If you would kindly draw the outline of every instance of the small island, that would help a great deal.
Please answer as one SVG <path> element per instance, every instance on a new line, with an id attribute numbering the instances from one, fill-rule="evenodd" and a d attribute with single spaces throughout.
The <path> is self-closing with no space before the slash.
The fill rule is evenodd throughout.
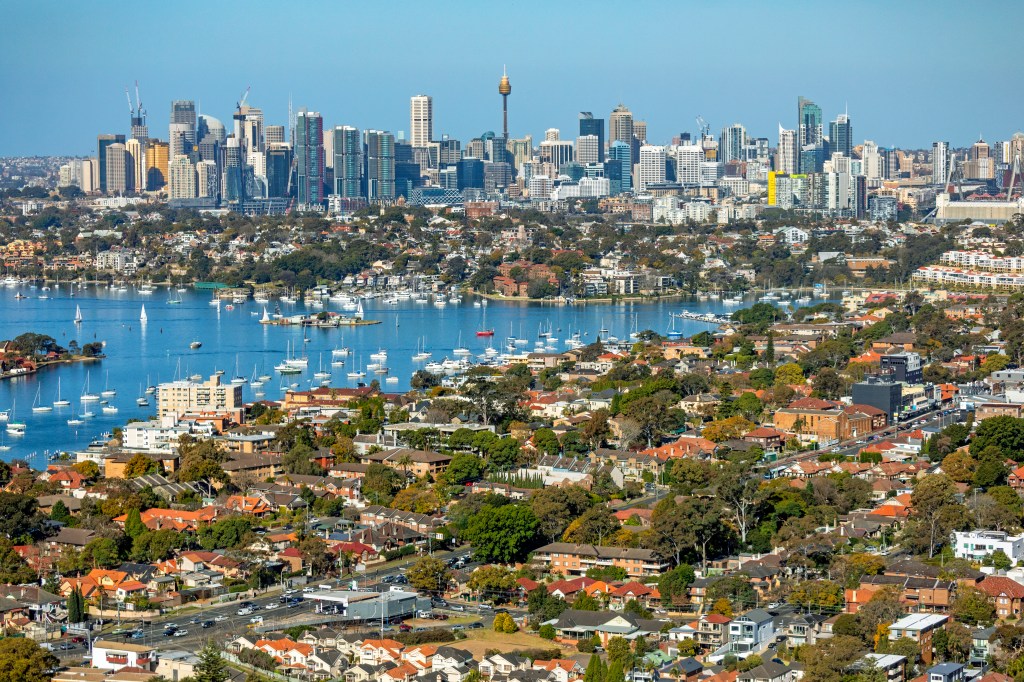
<path id="1" fill-rule="evenodd" d="M 57 364 L 99 360 L 105 357 L 103 344 L 99 342 L 91 342 L 80 346 L 76 340 L 70 341 L 67 348 L 60 346 L 53 337 L 43 334 L 26 332 L 11 340 L 0 341 L 0 379 L 8 379 L 35 373 L 42 367 Z"/>

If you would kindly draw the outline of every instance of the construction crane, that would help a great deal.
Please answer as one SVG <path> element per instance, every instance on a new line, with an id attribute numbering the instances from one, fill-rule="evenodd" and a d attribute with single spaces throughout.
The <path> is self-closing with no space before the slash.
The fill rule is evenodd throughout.
<path id="1" fill-rule="evenodd" d="M 127 85 L 124 89 L 129 108 L 130 117 L 133 118 L 135 117 L 135 110 L 132 103 Z"/>
<path id="2" fill-rule="evenodd" d="M 696 117 L 696 122 L 698 126 L 698 130 L 702 138 L 708 135 L 710 131 L 710 127 L 706 120 L 702 116 L 698 114 Z"/>
<path id="3" fill-rule="evenodd" d="M 141 119 L 145 118 L 145 112 L 141 105 L 141 101 L 139 93 L 139 85 L 137 79 L 135 82 L 135 89 L 136 107 L 137 117 Z"/>
<path id="4" fill-rule="evenodd" d="M 1024 176 L 1022 176 L 1021 158 L 1019 154 L 1015 154 L 1009 181 L 1005 188 L 1005 192 L 1007 200 L 1011 200 L 1014 189 L 1018 180 L 1020 180 L 1024 186 Z"/>
<path id="5" fill-rule="evenodd" d="M 237 108 L 241 111 L 241 107 L 245 104 L 249 93 L 251 89 L 251 85 L 249 85 L 241 96 L 237 104 Z"/>

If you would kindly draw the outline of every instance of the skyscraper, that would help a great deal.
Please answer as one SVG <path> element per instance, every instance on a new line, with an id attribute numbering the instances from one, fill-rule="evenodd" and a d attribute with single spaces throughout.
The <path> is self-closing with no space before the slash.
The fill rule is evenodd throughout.
<path id="1" fill-rule="evenodd" d="M 120 141 L 107 145 L 105 149 L 105 192 L 112 194 L 123 193 L 128 190 L 128 177 L 131 171 L 124 142 L 123 134 Z"/>
<path id="2" fill-rule="evenodd" d="M 798 142 L 801 147 L 811 145 L 818 145 L 822 143 L 823 136 L 822 109 L 812 101 L 800 96 L 798 100 L 798 131 L 799 137 Z"/>
<path id="3" fill-rule="evenodd" d="M 932 184 L 945 184 L 949 173 L 949 142 L 938 141 L 933 143 L 932 148 Z"/>
<path id="4" fill-rule="evenodd" d="M 289 193 L 289 182 L 292 156 L 290 146 L 282 141 L 270 144 L 266 156 L 267 182 L 267 197 L 280 198 L 287 197 Z M 283 126 L 278 126 L 281 130 L 283 138 Z"/>
<path id="5" fill-rule="evenodd" d="M 129 184 L 131 189 L 137 192 L 142 192 L 146 186 L 146 171 L 145 148 L 145 141 L 135 138 L 125 141 L 126 152 L 129 157 Z"/>
<path id="6" fill-rule="evenodd" d="M 363 162 L 362 161 L 362 144 L 359 129 L 349 126 L 337 126 L 332 130 L 334 157 L 334 186 L 333 193 L 344 198 L 356 198 L 361 196 Z"/>
<path id="7" fill-rule="evenodd" d="M 366 130 L 364 134 L 364 158 L 365 170 L 364 174 L 367 199 L 371 201 L 393 199 L 395 195 L 395 177 L 394 136 L 389 132 L 377 130 Z"/>
<path id="8" fill-rule="evenodd" d="M 191 155 L 198 142 L 197 135 L 197 119 L 194 102 L 190 100 L 174 100 L 171 105 L 169 128 L 170 159 L 172 159 L 179 155 Z"/>
<path id="9" fill-rule="evenodd" d="M 593 135 L 597 137 L 598 158 L 599 163 L 605 161 L 605 136 L 604 119 L 599 118 L 595 118 L 591 112 L 580 112 L 579 117 L 579 136 L 581 137 Z"/>
<path id="10" fill-rule="evenodd" d="M 499 83 L 498 90 L 502 97 L 503 107 L 503 135 L 506 140 L 509 139 L 507 108 L 507 99 L 511 92 L 511 87 L 509 79 L 503 68 L 503 75 Z"/>
<path id="11" fill-rule="evenodd" d="M 848 157 L 852 157 L 853 143 L 852 124 L 847 114 L 839 114 L 836 119 L 830 123 L 829 148 L 831 152 L 839 152 Z"/>
<path id="12" fill-rule="evenodd" d="M 609 163 L 619 165 L 619 172 L 620 192 L 632 192 L 632 145 L 618 139 L 614 139 L 611 143 L 609 149 Z"/>
<path id="13" fill-rule="evenodd" d="M 776 153 L 775 170 L 780 173 L 791 174 L 796 174 L 798 171 L 798 156 L 797 131 L 784 129 L 780 123 L 779 128 L 779 140 Z"/>
<path id="14" fill-rule="evenodd" d="M 620 103 L 613 111 L 609 118 L 609 138 L 612 142 L 619 141 L 624 143 L 632 149 L 634 136 L 633 123 L 633 117 L 630 111 L 625 105 Z M 633 160 L 631 150 L 631 164 Z"/>
<path id="15" fill-rule="evenodd" d="M 191 199 L 197 197 L 197 180 L 195 167 L 188 156 L 178 155 L 171 160 L 169 167 L 169 199 Z"/>
<path id="16" fill-rule="evenodd" d="M 219 176 L 217 164 L 212 161 L 201 161 L 196 164 L 197 192 L 197 196 L 203 198 L 217 198 L 219 195 Z"/>
<path id="17" fill-rule="evenodd" d="M 265 133 L 265 140 L 268 150 L 272 144 L 280 144 L 285 142 L 285 130 L 284 126 L 276 125 L 266 126 Z"/>
<path id="18" fill-rule="evenodd" d="M 719 152 L 719 158 L 722 162 L 739 161 L 744 160 L 744 148 L 747 143 L 747 134 L 744 126 L 738 123 L 723 128 L 720 135 Z"/>
<path id="19" fill-rule="evenodd" d="M 107 134 L 101 134 L 97 136 L 98 146 L 98 152 L 97 156 L 99 167 L 99 188 L 100 192 L 107 192 L 107 148 L 112 144 L 125 142 L 125 136 L 118 134 L 113 135 Z"/>
<path id="20" fill-rule="evenodd" d="M 146 163 L 146 190 L 155 191 L 164 187 L 167 183 L 169 160 L 169 144 L 158 140 L 150 139 L 147 145 L 145 157 Z"/>
<path id="21" fill-rule="evenodd" d="M 433 120 L 432 97 L 425 95 L 417 95 L 410 98 L 410 142 L 413 147 L 426 147 L 433 139 Z"/>
<path id="22" fill-rule="evenodd" d="M 324 156 L 322 118 L 319 113 L 302 110 L 296 115 L 295 140 L 295 150 L 297 202 L 300 206 L 318 206 L 323 202 Z"/>
<path id="23" fill-rule="evenodd" d="M 639 191 L 644 191 L 651 184 L 664 183 L 666 178 L 666 152 L 664 146 L 643 145 L 640 149 L 637 184 Z"/>
<path id="24" fill-rule="evenodd" d="M 599 154 L 600 144 L 600 139 L 597 135 L 589 134 L 577 136 L 575 149 L 576 157 L 576 162 L 582 164 L 593 164 L 601 162 L 601 155 Z"/>

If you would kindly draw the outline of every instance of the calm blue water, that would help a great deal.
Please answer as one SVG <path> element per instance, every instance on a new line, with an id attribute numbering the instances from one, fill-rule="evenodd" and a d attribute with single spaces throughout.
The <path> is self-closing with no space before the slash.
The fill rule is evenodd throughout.
<path id="1" fill-rule="evenodd" d="M 151 407 L 141 408 L 134 402 L 145 386 L 197 374 L 207 376 L 221 368 L 227 381 L 237 371 L 251 380 L 254 371 L 275 377 L 263 387 L 266 399 L 280 399 L 285 385 L 272 367 L 284 359 L 290 343 L 295 353 L 308 355 L 309 365 L 303 374 L 284 377 L 286 383 L 299 382 L 299 389 L 309 388 L 322 360 L 324 371 L 331 371 L 331 349 L 344 344 L 353 350 L 344 367 L 333 368 L 333 386 L 354 386 L 357 380 L 345 377 L 354 365 L 371 363 L 370 354 L 381 348 L 389 350 L 387 364 L 398 383 L 386 383 L 369 371 L 363 382 L 378 378 L 386 391 L 407 391 L 411 375 L 425 363 L 413 363 L 411 358 L 421 341 L 436 362 L 450 356 L 460 342 L 477 356 L 491 343 L 501 351 L 509 334 L 527 338 L 532 351 L 541 325 L 550 326 L 561 351 L 570 332 L 580 330 L 583 342 L 593 342 L 602 326 L 619 338 L 626 338 L 633 327 L 664 332 L 669 328 L 669 312 L 683 309 L 726 313 L 732 311 L 719 301 L 606 304 L 562 306 L 491 301 L 486 307 L 473 307 L 471 297 L 442 309 L 409 301 L 390 307 L 378 299 L 364 300 L 365 318 L 383 320 L 381 325 L 321 330 L 258 324 L 262 306 L 250 300 L 231 311 L 209 305 L 210 292 L 182 292 L 182 304 L 170 304 L 165 288 L 146 296 L 134 290 L 119 292 L 91 286 L 71 292 L 67 284 L 47 292 L 49 299 L 39 300 L 40 291 L 29 287 L 0 288 L 0 339 L 9 339 L 28 331 L 51 335 L 65 348 L 73 338 L 80 343 L 106 341 L 106 360 L 47 368 L 32 376 L 0 382 L 0 410 L 15 408 L 14 419 L 27 424 L 27 434 L 19 437 L 0 432 L 0 443 L 11 448 L 0 454 L 4 459 L 31 458 L 34 465 L 42 465 L 43 453 L 77 449 L 131 418 L 146 418 L 155 412 L 155 396 L 150 396 Z M 103 414 L 97 402 L 87 406 L 96 415 L 80 426 L 67 426 L 68 419 L 84 411 L 79 399 L 87 380 L 92 394 L 110 387 L 118 392 L 109 402 L 120 410 L 116 415 Z M 47 413 L 30 412 L 38 387 L 43 404 L 53 403 L 60 379 L 61 394 L 73 404 Z M 676 320 L 676 328 L 688 334 L 713 327 L 704 323 Z M 309 312 L 301 303 L 281 306 L 283 314 Z M 485 324 L 496 332 L 492 340 L 474 335 Z M 84 321 L 77 329 L 73 323 L 76 304 L 81 307 Z M 144 327 L 139 321 L 141 305 L 145 304 L 149 321 Z M 255 400 L 253 387 L 244 385 L 245 400 Z M 204 343 L 198 351 L 188 348 L 193 339 Z M 341 310 L 325 300 L 327 310 Z M 19 291 L 29 298 L 16 300 Z"/>

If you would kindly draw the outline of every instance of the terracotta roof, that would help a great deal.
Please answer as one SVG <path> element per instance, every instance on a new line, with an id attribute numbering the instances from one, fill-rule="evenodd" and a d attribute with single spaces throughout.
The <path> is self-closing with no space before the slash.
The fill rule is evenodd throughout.
<path id="1" fill-rule="evenodd" d="M 1004 576 L 987 576 L 976 586 L 983 592 L 988 595 L 993 597 L 1004 596 L 1015 598 L 1024 599 L 1024 586 L 1011 579 Z"/>

